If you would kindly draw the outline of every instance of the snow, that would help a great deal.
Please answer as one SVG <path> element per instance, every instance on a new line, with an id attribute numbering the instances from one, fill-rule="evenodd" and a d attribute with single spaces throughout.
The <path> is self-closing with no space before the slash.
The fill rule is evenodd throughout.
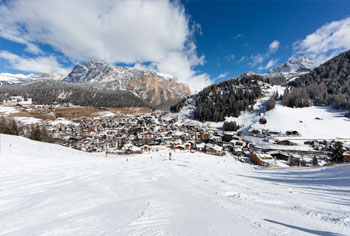
<path id="1" fill-rule="evenodd" d="M 10 84 L 21 83 L 26 81 L 29 80 L 32 74 L 27 75 L 21 74 L 16 74 L 4 73 L 0 73 L 0 81 L 2 81 L 6 82 Z"/>
<path id="2" fill-rule="evenodd" d="M 21 122 L 23 124 L 33 124 L 41 122 L 42 120 L 37 118 L 31 117 L 14 117 L 15 120 Z"/>
<path id="3" fill-rule="evenodd" d="M 301 134 L 301 138 L 308 139 L 337 139 L 339 138 L 350 139 L 350 120 L 344 116 L 346 112 L 338 110 L 335 110 L 329 107 L 316 107 L 316 106 L 301 108 L 291 108 L 276 104 L 276 107 L 272 110 L 267 112 L 265 116 L 267 123 L 266 125 L 260 125 L 259 123 L 255 123 L 252 128 L 262 129 L 260 128 L 268 129 L 272 131 L 279 131 L 284 133 L 290 130 L 296 130 Z"/>
<path id="4" fill-rule="evenodd" d="M 39 73 L 33 74 L 26 74 L 28 75 L 21 74 L 1 73 L 0 74 L 0 82 L 5 82 L 9 84 L 15 84 L 27 82 L 37 80 L 45 79 L 58 80 L 56 81 L 62 80 L 65 76 L 66 75 L 56 74 Z"/>
<path id="5" fill-rule="evenodd" d="M 12 113 L 16 113 L 20 112 L 20 111 L 13 107 L 4 106 L 0 106 L 0 114 L 5 114 L 7 115 Z"/>
<path id="6" fill-rule="evenodd" d="M 52 125 L 56 125 L 60 124 L 67 125 L 80 125 L 64 118 L 57 118 L 56 120 L 48 122 Z"/>
<path id="7" fill-rule="evenodd" d="M 237 161 L 229 155 L 219 157 L 196 153 L 176 152 L 172 154 L 172 162 L 168 158 L 169 150 L 129 156 L 109 156 L 105 158 L 103 153 L 88 154 L 60 146 L 31 141 L 24 138 L 6 135 L 1 135 L 0 170 L 0 235 L 146 235 L 349 235 L 350 223 L 350 166 L 307 168 L 261 168 Z"/>
<path id="8" fill-rule="evenodd" d="M 293 73 L 304 72 L 309 71 L 315 68 L 316 66 L 309 58 L 305 57 L 301 57 L 297 58 L 292 58 L 288 60 L 289 61 L 275 68 L 269 70 L 269 73 L 272 74 L 283 74 L 287 75 Z"/>
<path id="9" fill-rule="evenodd" d="M 117 115 L 119 113 L 117 113 L 110 111 L 104 111 L 100 112 L 97 112 L 92 115 L 94 115 L 100 117 L 112 117 Z"/>

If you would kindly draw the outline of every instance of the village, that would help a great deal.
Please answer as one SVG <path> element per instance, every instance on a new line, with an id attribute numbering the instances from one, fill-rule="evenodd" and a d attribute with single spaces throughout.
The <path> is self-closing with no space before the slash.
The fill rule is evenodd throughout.
<path id="1" fill-rule="evenodd" d="M 250 162 L 263 166 L 308 166 L 315 165 L 315 157 L 318 164 L 326 164 L 330 153 L 330 149 L 336 140 L 303 140 L 302 144 L 292 141 L 299 136 L 299 132 L 295 130 L 284 133 L 275 132 L 263 129 L 250 129 L 244 132 L 240 131 L 225 131 L 219 128 L 209 128 L 200 122 L 194 121 L 182 123 L 174 116 L 168 116 L 167 112 L 155 111 L 150 113 L 120 114 L 105 116 L 68 118 L 56 117 L 54 121 L 44 120 L 39 122 L 47 128 L 55 143 L 86 152 L 105 152 L 106 157 L 110 155 L 126 155 L 139 154 L 147 152 L 156 152 L 161 148 L 168 148 L 170 152 L 201 152 L 212 155 L 223 156 L 228 153 L 241 162 Z M 53 106 L 43 105 L 33 105 L 30 99 L 25 99 L 19 96 L 13 97 L 3 102 L 3 106 L 12 106 L 18 109 L 45 110 L 53 110 Z M 344 141 L 343 145 L 345 161 L 350 162 L 350 145 Z M 31 125 L 25 125 L 28 129 Z M 267 145 L 258 145 L 263 143 Z"/>

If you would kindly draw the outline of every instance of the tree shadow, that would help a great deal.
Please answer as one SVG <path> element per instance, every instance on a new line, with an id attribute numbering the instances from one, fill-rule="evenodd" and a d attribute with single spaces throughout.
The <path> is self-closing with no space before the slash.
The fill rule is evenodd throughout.
<path id="1" fill-rule="evenodd" d="M 314 230 L 301 227 L 288 224 L 287 224 L 280 222 L 268 219 L 263 219 L 266 221 L 272 223 L 277 224 L 290 228 L 305 232 L 311 234 L 317 235 L 330 236 L 341 236 L 341 234 L 331 232 L 327 231 Z"/>

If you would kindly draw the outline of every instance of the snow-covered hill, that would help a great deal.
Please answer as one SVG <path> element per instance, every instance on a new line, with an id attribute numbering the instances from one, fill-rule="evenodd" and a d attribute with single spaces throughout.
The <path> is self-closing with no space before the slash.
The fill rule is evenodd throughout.
<path id="1" fill-rule="evenodd" d="M 189 96 L 191 92 L 188 86 L 179 82 L 172 78 L 152 71 L 140 70 L 135 68 L 115 66 L 107 63 L 96 61 L 90 61 L 85 64 L 75 66 L 72 71 L 63 81 L 71 83 L 91 83 L 95 89 L 102 90 L 124 90 L 133 92 L 137 96 L 156 106 L 168 105 L 173 104 L 185 97 Z"/>
<path id="2" fill-rule="evenodd" d="M 186 153 L 174 152 L 172 161 L 168 160 L 168 150 L 126 157 L 110 156 L 106 159 L 103 154 L 88 154 L 60 146 L 31 141 L 20 137 L 1 135 L 0 170 L 0 235 L 34 235 L 38 236 L 49 235 L 146 235 L 265 235 L 348 235 L 350 224 L 350 181 L 350 166 L 309 168 L 254 168 L 250 165 L 239 162 L 230 156 L 219 157 L 196 153 Z"/>
<path id="3" fill-rule="evenodd" d="M 46 79 L 59 81 L 63 79 L 66 76 L 64 75 L 53 74 L 41 73 L 34 73 L 26 75 L 22 74 L 1 73 L 0 73 L 0 85 L 3 84 L 16 84 L 33 81 L 36 80 L 46 80 Z"/>

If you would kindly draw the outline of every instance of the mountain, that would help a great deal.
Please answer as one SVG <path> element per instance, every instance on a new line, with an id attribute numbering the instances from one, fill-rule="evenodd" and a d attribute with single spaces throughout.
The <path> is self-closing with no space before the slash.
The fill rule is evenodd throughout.
<path id="1" fill-rule="evenodd" d="M 306 57 L 300 57 L 298 58 L 292 58 L 290 59 L 285 63 L 275 68 L 270 69 L 268 73 L 264 75 L 266 76 L 265 77 L 270 79 L 274 84 L 281 84 L 292 80 L 300 76 L 301 75 L 309 72 L 317 66 L 308 58 Z"/>
<path id="2" fill-rule="evenodd" d="M 345 109 L 350 110 L 350 100 L 349 102 L 350 94 L 350 49 L 331 59 L 314 69 L 309 73 L 300 76 L 296 79 L 290 82 L 289 85 L 293 87 L 289 92 L 288 97 L 293 97 L 299 92 L 305 89 L 304 98 L 309 98 L 313 101 L 314 105 L 326 105 L 338 109 Z M 285 100 L 293 100 L 291 99 L 285 98 Z M 291 101 L 285 101 L 288 103 Z"/>
<path id="3" fill-rule="evenodd" d="M 205 88 L 197 94 L 193 95 L 187 99 L 185 99 L 171 107 L 171 111 L 175 113 L 179 112 L 183 109 L 188 110 L 193 113 L 193 118 L 202 121 L 214 121 L 216 122 L 224 120 L 226 116 L 238 117 L 242 111 L 244 111 L 251 105 L 255 104 L 256 100 L 261 96 L 263 92 L 262 88 L 266 86 L 267 79 L 260 75 L 251 72 L 247 72 L 235 78 L 215 84 L 209 86 Z"/>
<path id="4" fill-rule="evenodd" d="M 17 84 L 31 81 L 35 80 L 50 79 L 58 81 L 64 79 L 65 76 L 63 75 L 54 74 L 42 73 L 32 73 L 27 75 L 21 74 L 1 73 L 0 74 L 0 85 L 9 84 Z"/>
<path id="5" fill-rule="evenodd" d="M 96 61 L 90 61 L 85 64 L 75 66 L 72 71 L 63 81 L 69 83 L 89 83 L 95 90 L 111 91 L 118 90 L 129 91 L 154 106 L 162 107 L 171 105 L 188 96 L 192 93 L 191 92 L 188 86 L 173 79 L 152 71 L 140 70 L 135 68 L 115 66 L 107 63 Z"/>
<path id="6" fill-rule="evenodd" d="M 312 70 L 316 66 L 309 58 L 305 57 L 301 57 L 297 58 L 294 58 L 290 59 L 285 63 L 275 68 L 270 69 L 269 72 L 270 74 L 274 74 L 293 73 L 297 73 L 308 72 Z"/>
<path id="7" fill-rule="evenodd" d="M 34 103 L 41 104 L 49 104 L 47 105 L 56 104 L 69 103 L 82 106 L 103 107 L 147 107 L 154 108 L 149 103 L 131 93 L 131 92 L 122 90 L 108 91 L 97 90 L 87 83 L 67 83 L 59 81 L 49 80 L 36 80 L 18 84 L 0 85 L 0 100 L 5 100 L 10 96 L 19 95 L 32 98 Z"/>

